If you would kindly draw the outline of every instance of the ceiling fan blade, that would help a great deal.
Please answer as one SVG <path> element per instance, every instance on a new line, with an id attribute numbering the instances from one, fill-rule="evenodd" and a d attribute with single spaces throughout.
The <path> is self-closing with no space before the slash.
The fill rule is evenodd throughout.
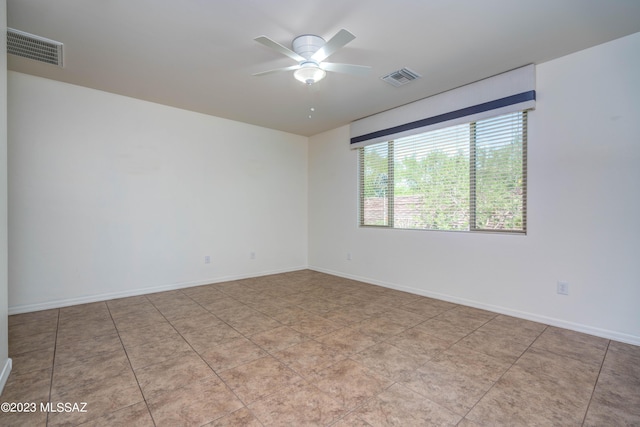
<path id="1" fill-rule="evenodd" d="M 254 76 L 260 76 L 274 73 L 278 72 L 294 70 L 300 68 L 300 65 L 293 65 L 293 66 L 275 69 L 265 71 L 257 73 L 251 74 Z"/>
<path id="2" fill-rule="evenodd" d="M 334 53 L 348 43 L 354 39 L 356 39 L 354 35 L 345 29 L 341 29 L 338 33 L 331 38 L 328 42 L 311 56 L 311 59 L 317 62 L 321 62 L 322 61 Z"/>
<path id="3" fill-rule="evenodd" d="M 349 74 L 359 76 L 364 76 L 368 75 L 371 70 L 371 66 L 354 65 L 350 64 L 330 63 L 321 63 L 319 67 L 327 71 Z"/>
<path id="4" fill-rule="evenodd" d="M 289 57 L 298 62 L 304 61 L 304 58 L 293 51 L 269 38 L 265 36 L 261 36 L 254 39 L 256 41 Z"/>

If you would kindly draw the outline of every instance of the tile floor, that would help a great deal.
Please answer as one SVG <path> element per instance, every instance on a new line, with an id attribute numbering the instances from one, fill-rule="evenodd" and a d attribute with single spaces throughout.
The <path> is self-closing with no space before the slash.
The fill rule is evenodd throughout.
<path id="1" fill-rule="evenodd" d="M 36 402 L 38 410 L 32 413 L 0 413 L 0 426 L 53 426 L 64 425 L 121 426 L 379 426 L 480 425 L 599 426 L 640 425 L 640 347 L 310 271 L 301 271 L 18 315 L 9 316 L 9 350 L 14 366 L 0 402 Z M 40 402 L 87 403 L 86 412 L 40 412 Z"/>

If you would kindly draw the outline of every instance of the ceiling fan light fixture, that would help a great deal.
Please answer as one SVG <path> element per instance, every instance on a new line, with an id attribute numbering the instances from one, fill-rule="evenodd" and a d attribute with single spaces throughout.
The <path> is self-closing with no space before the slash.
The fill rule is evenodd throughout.
<path id="1" fill-rule="evenodd" d="M 316 63 L 312 62 L 304 62 L 294 73 L 294 77 L 299 81 L 306 84 L 310 85 L 315 83 L 321 80 L 326 76 L 326 72 L 322 69 Z"/>

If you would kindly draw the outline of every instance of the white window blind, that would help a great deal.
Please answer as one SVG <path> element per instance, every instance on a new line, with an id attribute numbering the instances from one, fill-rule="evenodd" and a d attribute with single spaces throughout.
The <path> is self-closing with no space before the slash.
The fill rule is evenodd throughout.
<path id="1" fill-rule="evenodd" d="M 375 226 L 410 229 L 526 232 L 526 110 L 495 117 L 442 128 L 385 142 L 360 147 L 360 225 Z"/>

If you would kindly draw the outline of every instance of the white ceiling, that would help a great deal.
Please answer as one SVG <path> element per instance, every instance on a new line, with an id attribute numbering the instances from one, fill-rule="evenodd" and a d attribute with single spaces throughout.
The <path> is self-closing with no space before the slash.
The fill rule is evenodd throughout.
<path id="1" fill-rule="evenodd" d="M 357 119 L 530 63 L 539 63 L 640 31 L 640 0 L 229 0 L 7 0 L 8 26 L 64 43 L 64 68 L 9 55 L 8 69 L 194 111 L 308 136 L 346 124 Z M 291 72 L 254 77 L 252 73 L 296 64 L 290 59 L 256 43 L 253 39 L 263 34 L 288 47 L 296 35 L 312 33 L 328 39 L 343 27 L 357 37 L 327 61 L 372 66 L 372 72 L 367 78 L 331 73 L 320 83 L 308 87 L 294 79 Z M 379 77 L 406 66 L 424 77 L 398 89 L 382 81 Z"/>

